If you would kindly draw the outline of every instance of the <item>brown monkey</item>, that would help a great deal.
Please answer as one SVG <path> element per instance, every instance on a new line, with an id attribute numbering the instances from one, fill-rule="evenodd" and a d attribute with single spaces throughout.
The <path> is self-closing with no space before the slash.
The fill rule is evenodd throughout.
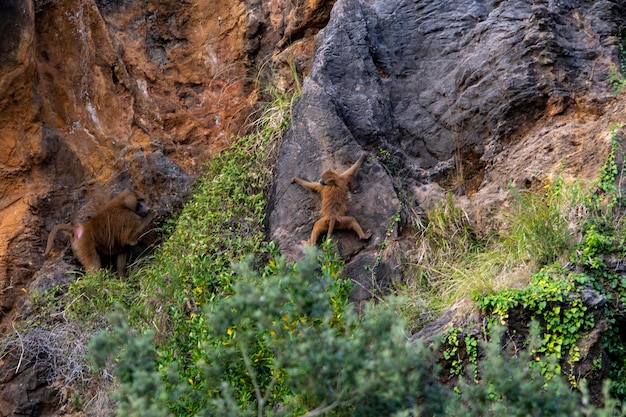
<path id="1" fill-rule="evenodd" d="M 126 190 L 116 196 L 94 216 L 76 227 L 69 224 L 60 224 L 55 226 L 48 237 L 45 255 L 49 254 L 52 248 L 56 234 L 60 231 L 65 231 L 71 234 L 71 245 L 73 253 L 87 271 L 99 269 L 101 265 L 100 255 L 116 257 L 117 274 L 121 276 L 124 274 L 130 247 L 136 245 L 141 236 L 145 232 L 156 215 L 146 207 L 143 196 L 136 192 L 130 190 Z"/>
<path id="2" fill-rule="evenodd" d="M 314 183 L 306 181 L 296 177 L 292 178 L 291 183 L 297 183 L 308 190 L 316 192 L 320 194 L 322 199 L 321 208 L 322 218 L 315 222 L 308 244 L 316 244 L 319 236 L 322 232 L 327 231 L 327 235 L 331 236 L 334 229 L 350 229 L 356 232 L 360 239 L 367 239 L 371 236 L 371 232 L 364 232 L 355 218 L 351 216 L 344 216 L 347 208 L 348 192 L 348 185 L 350 181 L 354 176 L 365 158 L 365 152 L 350 168 L 340 174 L 334 170 L 330 169 L 323 172 L 319 183 Z"/>

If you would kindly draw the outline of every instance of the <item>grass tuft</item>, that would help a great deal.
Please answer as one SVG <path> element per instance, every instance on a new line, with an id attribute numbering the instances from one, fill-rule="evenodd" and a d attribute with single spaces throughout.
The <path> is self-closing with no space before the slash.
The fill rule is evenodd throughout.
<path id="1" fill-rule="evenodd" d="M 409 301 L 401 314 L 416 323 L 416 328 L 430 321 L 446 307 L 460 304 L 474 309 L 474 303 L 469 301 L 478 294 L 487 294 L 528 283 L 530 274 L 560 258 L 565 259 L 569 249 L 575 242 L 582 218 L 579 214 L 584 205 L 584 187 L 579 184 L 565 184 L 560 178 L 548 185 L 541 190 L 533 192 L 511 189 L 511 206 L 501 212 L 498 230 L 482 238 L 470 216 L 463 208 L 456 206 L 451 196 L 428 212 L 425 226 L 417 240 L 416 248 L 409 256 L 409 279 L 397 288 L 398 293 Z"/>

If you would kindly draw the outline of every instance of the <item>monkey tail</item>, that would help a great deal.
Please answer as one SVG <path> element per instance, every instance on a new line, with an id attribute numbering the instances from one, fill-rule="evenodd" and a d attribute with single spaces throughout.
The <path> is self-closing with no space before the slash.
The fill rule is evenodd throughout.
<path id="1" fill-rule="evenodd" d="M 336 219 L 334 216 L 330 218 L 330 219 L 328 227 L 327 236 L 331 236 L 336 223 Z"/>
<path id="2" fill-rule="evenodd" d="M 65 231 L 71 233 L 69 234 L 73 233 L 74 229 L 72 225 L 68 224 L 58 224 L 53 228 L 48 237 L 46 248 L 44 254 L 46 257 L 50 254 L 56 235 L 59 231 Z"/>

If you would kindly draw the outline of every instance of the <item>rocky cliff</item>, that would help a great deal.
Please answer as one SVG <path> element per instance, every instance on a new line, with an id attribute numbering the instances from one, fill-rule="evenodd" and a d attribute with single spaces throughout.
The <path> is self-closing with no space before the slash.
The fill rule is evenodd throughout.
<path id="1" fill-rule="evenodd" d="M 306 73 L 312 53 L 312 42 L 300 39 L 307 33 L 314 33 L 328 15 L 332 2 L 305 2 L 297 6 L 291 4 L 244 2 L 235 5 L 227 1 L 160 2 L 156 3 L 78 0 L 65 2 L 43 0 L 34 2 L 6 1 L 0 5 L 0 25 L 3 34 L 0 53 L 0 141 L 3 150 L 0 157 L 0 281 L 2 285 L 2 317 L 11 318 L 14 305 L 43 263 L 42 244 L 53 223 L 85 220 L 110 193 L 132 186 L 147 195 L 155 209 L 164 214 L 181 204 L 195 176 L 211 155 L 228 145 L 233 135 L 245 131 L 247 121 L 259 99 L 256 81 L 264 65 L 273 67 L 280 76 L 282 68 L 294 64 L 299 71 Z M 274 49 L 281 40 L 286 46 Z"/>
<path id="2" fill-rule="evenodd" d="M 374 1 L 345 0 L 336 3 L 328 24 L 322 32 L 311 71 L 304 83 L 302 96 L 294 110 L 293 123 L 285 137 L 278 162 L 270 212 L 270 237 L 279 242 L 283 253 L 295 258 L 299 241 L 305 239 L 317 215 L 314 199 L 288 181 L 295 174 L 310 179 L 317 178 L 322 168 L 347 167 L 363 149 L 372 155 L 357 178 L 352 199 L 353 213 L 359 213 L 363 227 L 375 232 L 369 244 L 359 243 L 353 233 L 344 233 L 338 245 L 348 259 L 347 273 L 367 288 L 386 280 L 395 269 L 394 246 L 402 246 L 402 236 L 410 219 L 452 190 L 481 222 L 490 210 L 505 200 L 507 185 L 529 187 L 558 172 L 566 176 L 587 178 L 595 176 L 609 149 L 609 127 L 626 116 L 622 98 L 615 98 L 608 80 L 610 69 L 618 67 L 620 25 L 626 9 L 620 2 L 480 1 Z M 367 265 L 374 266 L 373 275 L 362 272 Z"/>
<path id="3" fill-rule="evenodd" d="M 340 250 L 347 261 L 347 274 L 362 284 L 355 298 L 368 298 L 368 289 L 393 275 L 396 266 L 392 254 L 411 242 L 404 238 L 414 217 L 450 190 L 481 219 L 505 199 L 507 183 L 529 186 L 558 171 L 568 176 L 594 177 L 609 148 L 609 125 L 626 120 L 623 96 L 616 96 L 608 80 L 612 68 L 619 70 L 626 7 L 621 1 L 423 0 L 257 1 L 192 0 L 151 2 L 106 0 L 34 1 L 5 0 L 0 5 L 0 210 L 0 331 L 7 331 L 30 287 L 64 276 L 69 266 L 62 258 L 43 259 L 43 243 L 54 223 L 84 220 L 109 193 L 131 186 L 143 192 L 163 216 L 181 205 L 203 163 L 243 130 L 260 97 L 255 80 L 267 63 L 286 84 L 291 63 L 304 78 L 303 90 L 280 151 L 270 202 L 268 232 L 290 259 L 299 257 L 299 242 L 307 239 L 318 209 L 316 198 L 288 181 L 295 175 L 314 181 L 324 168 L 347 168 L 363 150 L 370 154 L 354 181 L 349 210 L 374 237 L 363 243 L 347 232 L 340 232 Z M 1 382 L 29 383 L 38 400 L 17 398 L 6 388 L 0 398 L 1 414 L 54 415 L 55 391 L 42 394 L 34 374 L 3 372 Z"/>
<path id="4" fill-rule="evenodd" d="M 12 331 L 12 323 L 28 293 L 35 288 L 44 289 L 72 278 L 71 270 L 79 268 L 69 250 L 45 260 L 43 253 L 46 237 L 54 224 L 84 221 L 110 194 L 129 187 L 145 193 L 151 205 L 163 218 L 181 205 L 204 162 L 229 144 L 233 136 L 245 131 L 259 99 L 258 82 L 264 68 L 272 68 L 279 77 L 294 67 L 302 74 L 307 72 L 313 52 L 312 36 L 326 23 L 333 1 L 278 2 L 210 0 L 144 2 L 108 0 L 32 1 L 7 0 L 0 2 L 0 207 L 0 332 Z M 5 366 L 0 379 L 0 415 L 54 415 L 59 403 L 54 390 L 47 389 L 36 369 L 18 372 Z"/>

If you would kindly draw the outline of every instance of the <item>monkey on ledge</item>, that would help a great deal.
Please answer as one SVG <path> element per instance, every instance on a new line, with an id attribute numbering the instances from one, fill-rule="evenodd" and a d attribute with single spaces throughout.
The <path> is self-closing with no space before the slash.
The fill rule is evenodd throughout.
<path id="1" fill-rule="evenodd" d="M 308 244 L 315 245 L 321 233 L 327 231 L 327 235 L 331 236 L 334 229 L 350 229 L 357 233 L 360 239 L 365 240 L 370 238 L 372 234 L 370 231 L 364 232 L 355 218 L 351 216 L 346 216 L 347 204 L 349 190 L 348 185 L 350 181 L 354 176 L 365 158 L 367 154 L 363 153 L 357 161 L 348 169 L 340 174 L 336 170 L 328 169 L 322 173 L 320 181 L 315 183 L 306 181 L 296 177 L 292 178 L 291 183 L 296 183 L 309 190 L 320 194 L 322 199 L 321 208 L 322 218 L 315 222 Z"/>
<path id="2" fill-rule="evenodd" d="M 77 226 L 73 226 L 69 224 L 58 224 L 52 230 L 48 238 L 44 255 L 50 255 L 56 234 L 60 231 L 68 232 L 71 236 L 71 245 L 73 253 L 87 271 L 101 269 L 101 262 L 100 255 L 116 257 L 117 274 L 123 277 L 125 270 L 130 247 L 136 245 L 141 237 L 148 229 L 156 214 L 146 207 L 144 197 L 135 191 L 126 190 L 112 198 L 93 218 Z"/>

